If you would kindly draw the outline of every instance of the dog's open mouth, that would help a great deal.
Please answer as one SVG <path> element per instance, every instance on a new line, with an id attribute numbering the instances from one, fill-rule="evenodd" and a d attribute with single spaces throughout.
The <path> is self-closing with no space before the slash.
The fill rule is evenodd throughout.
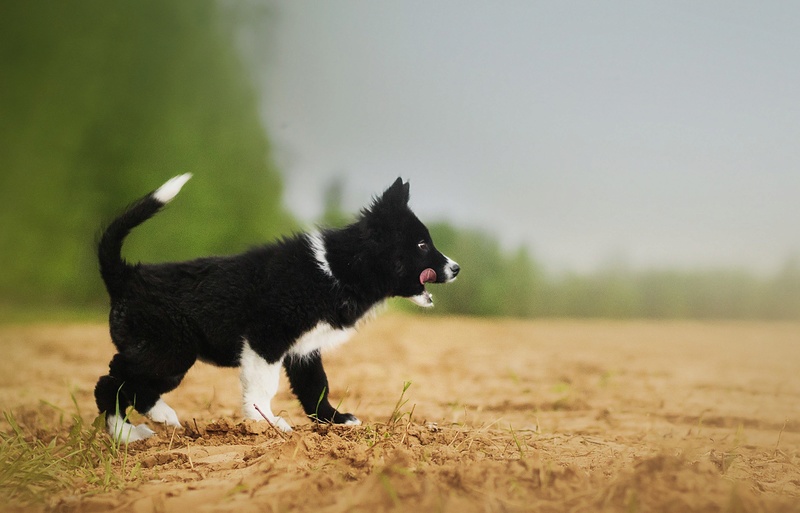
<path id="1" fill-rule="evenodd" d="M 435 282 L 437 278 L 437 274 L 432 268 L 427 268 L 421 272 L 420 277 L 420 282 L 423 286 L 429 282 Z"/>
<path id="2" fill-rule="evenodd" d="M 433 300 L 432 296 L 428 291 L 424 289 L 425 284 L 431 282 L 435 282 L 437 278 L 436 272 L 432 268 L 427 268 L 422 271 L 419 277 L 420 284 L 423 285 L 423 289 L 422 293 L 411 297 L 409 299 L 416 304 L 423 307 L 433 307 Z"/>

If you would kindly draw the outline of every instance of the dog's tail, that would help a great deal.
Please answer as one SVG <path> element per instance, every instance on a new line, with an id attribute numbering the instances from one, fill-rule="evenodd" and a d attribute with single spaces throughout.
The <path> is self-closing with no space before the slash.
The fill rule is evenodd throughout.
<path id="1" fill-rule="evenodd" d="M 134 203 L 105 229 L 98 246 L 98 255 L 101 275 L 108 291 L 112 296 L 124 287 L 134 268 L 121 257 L 121 250 L 124 238 L 129 234 L 131 230 L 153 216 L 179 193 L 184 184 L 192 177 L 191 172 L 172 178 L 157 189 Z"/>

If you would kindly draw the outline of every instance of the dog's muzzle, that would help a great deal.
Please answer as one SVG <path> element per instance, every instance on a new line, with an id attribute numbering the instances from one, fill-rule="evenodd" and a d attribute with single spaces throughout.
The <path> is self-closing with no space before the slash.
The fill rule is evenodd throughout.
<path id="1" fill-rule="evenodd" d="M 448 258 L 446 263 L 444 267 L 444 283 L 448 283 L 452 281 L 456 278 L 460 271 L 460 267 L 458 263 Z"/>

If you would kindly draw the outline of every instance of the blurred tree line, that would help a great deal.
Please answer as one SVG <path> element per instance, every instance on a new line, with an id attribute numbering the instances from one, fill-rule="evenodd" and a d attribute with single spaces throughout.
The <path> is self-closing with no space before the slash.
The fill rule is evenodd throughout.
<path id="1" fill-rule="evenodd" d="M 161 0 L 56 2 L 32 0 L 23 2 L 3 2 L 0 6 L 0 271 L 0 304 L 88 304 L 105 300 L 97 269 L 94 246 L 102 220 L 107 222 L 127 204 L 177 174 L 190 171 L 196 176 L 181 195 L 179 208 L 169 209 L 150 221 L 147 233 L 133 232 L 124 251 L 129 260 L 159 261 L 233 252 L 282 232 L 294 224 L 281 205 L 281 179 L 269 162 L 269 146 L 259 118 L 255 90 L 234 46 L 234 19 L 242 14 L 216 0 L 168 1 Z"/>
<path id="2" fill-rule="evenodd" d="M 793 258 L 787 260 L 782 270 L 770 277 L 761 277 L 747 271 L 719 269 L 699 270 L 635 270 L 623 265 L 611 265 L 593 273 L 553 275 L 545 272 L 524 248 L 508 254 L 502 251 L 496 238 L 487 233 L 474 230 L 459 230 L 446 223 L 429 226 L 435 243 L 461 264 L 462 271 L 455 285 L 432 288 L 438 313 L 530 317 L 633 318 L 668 319 L 761 319 L 800 320 L 800 260 Z"/>
<path id="3" fill-rule="evenodd" d="M 97 269 L 94 247 L 102 219 L 108 222 L 125 204 L 155 188 L 171 176 L 189 171 L 195 174 L 175 205 L 148 222 L 148 229 L 134 232 L 124 247 L 127 259 L 153 262 L 236 252 L 295 228 L 297 224 L 283 208 L 280 173 L 271 165 L 269 143 L 258 117 L 257 96 L 235 45 L 234 28 L 258 9 L 256 2 L 129 0 L 109 4 L 100 0 L 73 2 L 30 1 L 0 2 L 0 307 L 83 307 L 102 304 L 107 300 Z M 547 317 L 748 318 L 800 319 L 800 262 L 791 259 L 775 277 L 763 278 L 741 271 L 634 271 L 616 265 L 592 274 L 548 275 L 527 250 L 504 251 L 492 234 L 441 223 L 429 225 L 437 246 L 458 260 L 464 269 L 455 285 L 432 288 L 438 305 L 434 312 L 489 316 Z M 342 209 L 343 182 L 337 181 L 326 191 L 323 224 L 340 225 L 351 218 Z"/>

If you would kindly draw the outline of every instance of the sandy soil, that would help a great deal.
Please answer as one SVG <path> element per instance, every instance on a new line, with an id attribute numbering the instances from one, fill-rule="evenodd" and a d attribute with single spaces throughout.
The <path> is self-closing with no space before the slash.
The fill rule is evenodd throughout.
<path id="1" fill-rule="evenodd" d="M 127 459 L 115 462 L 115 469 L 128 478 L 122 490 L 105 491 L 81 482 L 37 505 L 12 506 L 19 510 L 167 512 L 390 511 L 800 511 L 800 325 L 757 323 L 656 323 L 634 322 L 504 321 L 386 315 L 366 326 L 351 342 L 326 357 L 333 401 L 365 421 L 361 427 L 316 426 L 306 420 L 284 381 L 272 408 L 296 427 L 285 439 L 264 423 L 242 422 L 237 371 L 197 364 L 179 389 L 165 397 L 182 418 L 185 430 L 156 427 L 157 437 L 128 446 Z M 104 325 L 66 325 L 0 328 L 0 408 L 12 411 L 25 428 L 39 436 L 58 435 L 57 408 L 73 413 L 72 392 L 87 423 L 94 417 L 92 387 L 113 353 Z M 397 420 L 390 422 L 406 381 L 411 382 Z"/>

